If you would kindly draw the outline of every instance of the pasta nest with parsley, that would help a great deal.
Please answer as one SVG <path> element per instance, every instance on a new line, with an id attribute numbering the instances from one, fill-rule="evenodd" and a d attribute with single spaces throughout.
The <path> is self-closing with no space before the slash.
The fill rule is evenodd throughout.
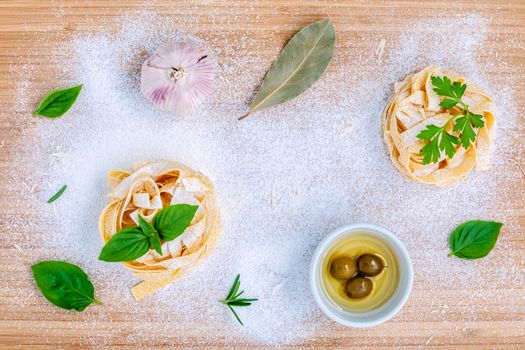
<path id="1" fill-rule="evenodd" d="M 408 76 L 401 82 L 395 83 L 395 93 L 382 114 L 382 127 L 384 139 L 392 161 L 402 174 L 413 181 L 436 185 L 442 187 L 451 185 L 464 177 L 475 167 L 479 170 L 487 170 L 490 166 L 492 136 L 495 125 L 495 109 L 493 101 L 486 93 L 473 82 L 454 72 L 434 66 L 429 66 L 418 72 Z M 483 116 L 484 126 L 479 128 L 472 128 L 476 134 L 476 140 L 466 149 L 460 144 L 452 144 L 455 148 L 455 153 L 452 158 L 447 157 L 445 153 L 440 154 L 438 161 L 427 164 L 423 163 L 422 148 L 427 144 L 417 136 L 430 124 L 441 127 L 460 111 L 458 106 L 448 110 L 439 105 L 443 98 L 434 91 L 431 76 L 448 77 L 452 81 L 468 85 L 462 98 L 469 111 Z M 453 129 L 454 122 L 448 124 L 445 130 L 452 135 L 459 136 Z"/>
<path id="2" fill-rule="evenodd" d="M 131 171 L 121 170 L 113 170 L 108 174 L 110 204 L 101 213 L 99 224 L 101 237 L 105 243 L 117 232 L 126 227 L 139 226 L 138 215 L 150 222 L 159 210 L 170 205 L 180 204 L 199 205 L 192 221 L 183 234 L 171 241 L 161 243 L 162 255 L 151 249 L 143 256 L 135 260 L 121 263 L 143 281 L 131 289 L 137 301 L 171 283 L 190 270 L 207 256 L 216 244 L 220 233 L 220 220 L 214 187 L 211 181 L 201 173 L 197 172 L 182 164 L 169 161 L 153 161 L 136 165 Z"/>

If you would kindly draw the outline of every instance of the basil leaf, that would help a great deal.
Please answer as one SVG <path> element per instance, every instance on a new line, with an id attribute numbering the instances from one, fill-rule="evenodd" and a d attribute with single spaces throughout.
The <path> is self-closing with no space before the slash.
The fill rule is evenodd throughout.
<path id="1" fill-rule="evenodd" d="M 498 222 L 490 221 L 473 220 L 464 223 L 460 225 L 450 234 L 449 243 L 451 250 L 448 256 L 454 255 L 463 259 L 478 259 L 487 256 L 495 245 L 503 224 Z"/>
<path id="2" fill-rule="evenodd" d="M 170 241 L 176 238 L 182 234 L 190 224 L 199 206 L 198 205 L 176 204 L 177 205 L 172 205 L 161 210 L 156 214 L 152 222 L 152 224 L 159 233 L 160 237 L 165 241 Z"/>
<path id="3" fill-rule="evenodd" d="M 305 27 L 288 42 L 277 59 L 271 67 L 251 104 L 247 113 L 238 119 L 240 120 L 257 111 L 271 107 L 285 102 L 300 95 L 320 78 L 331 60 L 335 43 L 335 31 L 331 19 L 325 19 L 309 25 Z"/>
<path id="4" fill-rule="evenodd" d="M 140 227 L 144 233 L 145 235 L 149 237 L 150 246 L 159 254 L 162 255 L 161 243 L 158 232 L 155 229 L 151 224 L 146 221 L 143 217 L 139 215 L 138 218 Z"/>
<path id="5" fill-rule="evenodd" d="M 45 98 L 40 101 L 39 105 L 33 115 L 38 115 L 50 118 L 56 118 L 61 116 L 69 110 L 76 100 L 82 88 L 82 84 L 68 88 L 54 90 L 48 94 Z"/>
<path id="6" fill-rule="evenodd" d="M 105 245 L 100 253 L 99 260 L 110 262 L 118 262 L 135 260 L 148 252 L 150 248 L 150 244 L 149 237 L 141 231 L 141 229 L 137 227 L 127 227 L 116 233 Z"/>
<path id="7" fill-rule="evenodd" d="M 150 244 L 155 250 L 158 254 L 163 255 L 162 253 L 161 242 L 158 233 L 155 232 L 152 236 L 149 237 L 149 240 Z"/>
<path id="8" fill-rule="evenodd" d="M 62 261 L 44 261 L 31 266 L 32 272 L 38 286 L 44 297 L 56 306 L 69 310 L 83 311 L 88 306 L 92 303 L 101 304 L 94 296 L 94 288 L 87 274 L 80 268 L 72 264 Z"/>
<path id="9" fill-rule="evenodd" d="M 157 232 L 153 226 L 145 220 L 142 216 L 138 215 L 139 224 L 142 231 L 146 236 L 150 237 L 157 234 Z"/>

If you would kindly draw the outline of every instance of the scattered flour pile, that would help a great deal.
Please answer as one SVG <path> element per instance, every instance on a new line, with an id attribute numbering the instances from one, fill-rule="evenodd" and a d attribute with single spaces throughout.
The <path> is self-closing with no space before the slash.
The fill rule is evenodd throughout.
<path id="1" fill-rule="evenodd" d="M 274 345 L 302 342 L 334 326 L 320 313 L 310 295 L 307 272 L 311 253 L 320 239 L 339 226 L 354 222 L 371 222 L 390 228 L 405 242 L 413 258 L 416 275 L 415 288 L 438 289 L 461 284 L 484 284 L 488 275 L 495 289 L 523 276 L 523 270 L 502 274 L 496 268 L 508 244 L 504 235 L 492 255 L 482 261 L 468 262 L 447 258 L 447 237 L 452 228 L 465 220 L 479 218 L 506 220 L 490 211 L 503 196 L 496 187 L 501 178 L 518 179 L 521 174 L 505 173 L 506 160 L 499 156 L 509 141 L 505 131 L 514 126 L 516 111 L 504 81 L 487 81 L 484 73 L 497 63 L 487 39 L 488 20 L 475 15 L 463 16 L 460 26 L 453 18 L 406 26 L 401 36 L 383 37 L 371 35 L 346 42 L 338 41 L 333 62 L 321 80 L 304 95 L 288 103 L 238 122 L 260 81 L 273 59 L 257 53 L 257 43 L 247 35 L 234 38 L 217 32 L 201 36 L 189 31 L 188 19 L 178 22 L 150 13 L 121 16 L 118 31 L 77 34 L 66 53 L 49 52 L 56 63 L 57 87 L 81 82 L 85 86 L 74 108 L 59 120 L 37 119 L 32 142 L 19 146 L 20 160 L 27 162 L 27 180 L 38 178 L 38 203 L 42 203 L 63 184 L 69 185 L 65 195 L 51 206 L 36 205 L 35 223 L 50 226 L 38 237 L 27 237 L 16 245 L 21 247 L 36 239 L 45 249 L 40 256 L 24 257 L 25 265 L 44 258 L 61 258 L 80 264 L 93 277 L 98 296 L 106 305 L 87 309 L 89 317 L 68 314 L 63 317 L 110 321 L 116 311 L 128 314 L 132 330 L 153 341 L 162 333 L 179 334 L 184 343 L 184 328 L 200 325 L 203 336 L 221 330 L 221 338 L 239 342 L 249 340 Z M 223 238 L 214 254 L 191 275 L 138 304 L 128 290 L 136 282 L 122 266 L 96 260 L 102 245 L 97 228 L 98 215 L 106 203 L 106 173 L 113 168 L 126 168 L 135 162 L 162 158 L 180 161 L 208 175 L 217 185 L 224 227 Z M 467 179 L 446 190 L 409 182 L 391 165 L 380 132 L 380 114 L 393 90 L 393 83 L 411 72 L 432 63 L 460 71 L 493 92 L 506 117 L 498 119 L 500 134 L 494 159 L 498 167 L 486 173 L 472 172 Z M 196 115 L 180 117 L 156 110 L 138 91 L 140 64 L 155 48 L 169 40 L 193 40 L 211 48 L 220 70 L 213 98 Z M 225 295 L 237 272 L 247 296 L 260 298 L 253 306 L 239 312 L 246 326 L 239 327 L 227 309 L 216 301 Z M 29 109 L 34 101 L 25 97 L 32 83 L 21 79 L 19 107 Z M 25 77 L 36 68 L 29 63 L 21 68 Z M 35 302 L 41 295 L 33 295 L 19 303 Z M 153 327 L 147 321 L 155 321 L 156 332 L 143 332 Z M 410 319 L 431 315 L 403 315 Z M 23 230 L 40 232 L 27 224 Z M 369 51 L 351 49 L 355 47 L 369 47 Z M 49 308 L 50 312 L 61 314 L 61 310 Z"/>

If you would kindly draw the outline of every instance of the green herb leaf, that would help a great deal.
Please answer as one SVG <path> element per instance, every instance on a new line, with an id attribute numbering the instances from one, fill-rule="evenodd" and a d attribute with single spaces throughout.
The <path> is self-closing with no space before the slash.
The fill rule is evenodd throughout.
<path id="1" fill-rule="evenodd" d="M 170 241 L 176 238 L 182 234 L 190 224 L 193 219 L 195 214 L 198 209 L 199 205 L 177 204 L 162 209 L 156 214 L 152 222 L 153 227 L 159 232 L 159 237 L 165 241 Z"/>
<path id="2" fill-rule="evenodd" d="M 470 113 L 468 110 L 465 115 L 456 119 L 453 130 L 461 133 L 461 141 L 464 149 L 468 149 L 471 143 L 475 141 L 477 137 L 477 135 L 474 130 L 473 127 L 479 128 L 484 126 L 483 116 L 481 115 Z"/>
<path id="3" fill-rule="evenodd" d="M 441 139 L 439 144 L 439 148 L 442 152 L 444 150 L 446 155 L 450 159 L 453 157 L 456 152 L 456 150 L 455 145 L 459 144 L 459 142 L 458 138 L 448 133 L 444 130 L 443 130 L 441 134 Z"/>
<path id="4" fill-rule="evenodd" d="M 484 257 L 490 253 L 496 243 L 498 237 L 503 224 L 498 222 L 490 221 L 473 220 L 464 223 L 460 225 L 450 234 L 449 243 L 451 250 L 448 256 L 454 255 L 463 259 L 478 259 Z"/>
<path id="5" fill-rule="evenodd" d="M 44 297 L 56 306 L 69 310 L 83 311 L 88 306 L 92 303 L 101 304 L 94 296 L 94 288 L 87 274 L 80 268 L 72 264 L 62 261 L 44 261 L 31 266 L 34 278 L 38 286 Z"/>
<path id="6" fill-rule="evenodd" d="M 447 109 L 451 109 L 455 107 L 457 105 L 458 101 L 450 99 L 447 98 L 447 99 L 442 100 L 439 105 L 444 108 Z"/>
<path id="7" fill-rule="evenodd" d="M 149 240 L 150 244 L 159 255 L 162 255 L 161 241 L 160 240 L 158 233 L 154 233 L 153 235 L 149 237 Z"/>
<path id="8" fill-rule="evenodd" d="M 301 94 L 320 78 L 331 60 L 335 43 L 335 31 L 331 20 L 325 19 L 306 26 L 289 41 L 267 74 L 247 113 L 238 120 L 245 118 L 253 113 L 285 102 Z"/>
<path id="9" fill-rule="evenodd" d="M 149 237 L 150 246 L 159 254 L 162 255 L 161 241 L 158 233 L 154 227 L 149 223 L 140 215 L 138 217 L 140 227 L 142 231 L 145 235 Z"/>
<path id="10" fill-rule="evenodd" d="M 39 115 L 50 118 L 56 118 L 61 116 L 69 110 L 76 100 L 82 88 L 82 84 L 68 88 L 60 89 L 55 90 L 51 92 L 42 100 L 33 115 Z"/>
<path id="11" fill-rule="evenodd" d="M 423 156 L 423 164 L 436 163 L 439 161 L 441 155 L 441 151 L 445 151 L 446 155 L 451 159 L 457 151 L 454 145 L 460 144 L 458 138 L 455 136 L 445 131 L 445 126 L 441 127 L 431 124 L 430 124 L 415 137 L 430 142 L 421 148 L 420 154 Z"/>
<path id="12" fill-rule="evenodd" d="M 239 298 L 240 295 L 244 293 L 244 291 L 240 291 L 237 295 L 240 285 L 240 275 L 237 275 L 227 296 L 225 300 L 220 300 L 220 302 L 226 305 L 232 312 L 239 323 L 243 326 L 243 323 L 234 309 L 233 306 L 239 307 L 243 307 L 250 306 L 253 302 L 259 299 L 252 298 L 246 299 L 248 298 Z"/>
<path id="13" fill-rule="evenodd" d="M 146 221 L 142 216 L 138 215 L 139 227 L 127 227 L 116 233 L 106 244 L 103 248 L 98 259 L 105 261 L 110 262 L 130 261 L 141 257 L 148 252 L 151 246 L 158 253 L 162 256 L 161 240 L 168 241 L 175 239 L 183 233 L 190 224 L 199 206 L 195 206 L 184 204 L 177 204 L 165 208 L 159 211 L 155 216 L 151 224 Z"/>
<path id="14" fill-rule="evenodd" d="M 440 155 L 440 151 L 438 141 L 439 141 L 439 137 L 435 137 L 433 140 L 426 145 L 422 147 L 420 154 L 423 155 L 423 164 L 436 163 L 439 161 Z"/>
<path id="15" fill-rule="evenodd" d="M 55 194 L 50 198 L 48 199 L 47 203 L 51 203 L 58 199 L 65 191 L 67 189 L 67 185 L 63 185 L 56 194 Z"/>
<path id="16" fill-rule="evenodd" d="M 236 312 L 233 308 L 233 307 L 228 304 L 226 304 L 227 306 L 231 311 L 234 315 L 237 321 L 242 325 L 244 325 L 240 318 Z"/>
<path id="17" fill-rule="evenodd" d="M 99 260 L 110 262 L 115 262 L 130 261 L 139 258 L 148 252 L 150 248 L 150 241 L 148 236 L 138 227 L 128 227 L 121 230 L 111 237 L 111 238 L 105 245 L 100 253 Z"/>
<path id="18" fill-rule="evenodd" d="M 455 145 L 459 144 L 459 139 L 455 136 L 446 132 L 445 127 L 448 123 L 441 127 L 431 124 L 427 125 L 416 137 L 425 141 L 430 141 L 427 145 L 423 146 L 420 153 L 423 157 L 423 164 L 429 164 L 430 162 L 437 163 L 441 155 L 441 151 L 445 151 L 446 155 L 450 158 L 452 158 L 456 152 Z"/>
<path id="19" fill-rule="evenodd" d="M 240 286 L 240 275 L 237 275 L 229 292 L 225 300 L 228 300 L 235 296 Z"/>
<path id="20" fill-rule="evenodd" d="M 468 113 L 468 114 L 470 122 L 474 127 L 479 128 L 483 127 L 485 124 L 485 122 L 483 120 L 483 115 L 476 114 L 469 112 Z"/>
<path id="21" fill-rule="evenodd" d="M 247 298 L 239 299 L 241 298 L 236 298 L 236 302 L 251 302 L 259 300 L 255 298 Z"/>
<path id="22" fill-rule="evenodd" d="M 442 128 L 437 126 L 433 124 L 426 125 L 426 129 L 421 130 L 419 134 L 416 137 L 423 140 L 428 141 L 430 141 L 435 137 L 442 131 Z"/>
<path id="23" fill-rule="evenodd" d="M 446 156 L 450 159 L 456 154 L 456 145 L 460 144 L 459 138 L 461 143 L 466 150 L 474 140 L 478 137 L 473 127 L 479 128 L 484 126 L 483 116 L 472 113 L 468 110 L 468 106 L 461 100 L 468 86 L 458 81 L 452 83 L 448 77 L 431 76 L 431 81 L 434 86 L 434 90 L 438 95 L 447 97 L 440 102 L 440 106 L 446 109 L 451 109 L 459 105 L 461 110 L 447 121 L 441 128 L 435 125 L 429 125 L 416 136 L 420 139 L 429 142 L 427 145 L 423 146 L 420 153 L 423 157 L 423 164 L 437 163 L 441 157 L 441 151 L 445 151 Z M 451 134 L 446 131 L 446 126 L 453 121 L 454 123 L 453 131 L 460 133 L 460 137 Z"/>
<path id="24" fill-rule="evenodd" d="M 467 85 L 456 82 L 452 83 L 450 79 L 446 76 L 442 77 L 436 76 L 431 76 L 431 80 L 434 87 L 434 91 L 439 95 L 449 97 L 458 103 L 461 102 L 461 99 L 466 89 Z"/>
<path id="25" fill-rule="evenodd" d="M 242 307 L 246 306 L 250 306 L 252 304 L 251 302 L 247 302 L 239 301 L 235 300 L 237 301 L 232 301 L 228 303 L 228 305 L 233 306 Z"/>
<path id="26" fill-rule="evenodd" d="M 157 230 L 140 215 L 138 215 L 139 226 L 144 234 L 149 237 L 156 235 L 158 235 Z"/>

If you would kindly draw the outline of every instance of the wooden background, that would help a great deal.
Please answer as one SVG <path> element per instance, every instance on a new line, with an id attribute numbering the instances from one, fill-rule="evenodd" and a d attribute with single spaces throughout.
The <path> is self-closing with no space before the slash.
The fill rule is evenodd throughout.
<path id="1" fill-rule="evenodd" d="M 76 32 L 95 32 L 106 27 L 109 18 L 135 9 L 147 7 L 162 14 L 178 16 L 198 16 L 203 31 L 212 20 L 206 16 L 211 11 L 217 16 L 227 16 L 232 8 L 245 8 L 244 14 L 221 28 L 225 35 L 236 35 L 236 31 L 244 29 L 261 41 L 285 42 L 290 35 L 303 25 L 321 17 L 331 17 L 336 24 L 339 41 L 346 42 L 357 31 L 383 33 L 387 36 L 400 29 L 395 25 L 416 18 L 420 19 L 440 13 L 474 12 L 491 19 L 490 34 L 499 39 L 499 55 L 511 64 L 511 70 L 485 72 L 492 77 L 514 75 L 525 77 L 525 1 L 344 1 L 324 2 L 295 0 L 291 1 L 242 2 L 224 1 L 185 2 L 165 1 L 146 2 L 142 1 L 2 1 L 0 7 L 0 140 L 5 147 L 0 148 L 0 253 L 1 260 L 0 313 L 0 348 L 100 348 L 110 346 L 121 348 L 152 348 L 151 344 L 130 336 L 126 315 L 121 315 L 110 323 L 99 320 L 96 326 L 84 327 L 85 321 L 80 318 L 75 321 L 65 320 L 56 314 L 50 316 L 40 311 L 39 306 L 19 308 L 13 305 L 15 295 L 34 293 L 34 286 L 30 285 L 26 290 L 14 290 L 10 282 L 25 275 L 28 267 L 9 263 L 17 253 L 11 242 L 21 232 L 6 232 L 5 223 L 27 216 L 25 208 L 11 204 L 8 194 L 13 194 L 6 168 L 19 166 L 9 145 L 26 136 L 25 130 L 32 121 L 27 119 L 15 120 L 16 113 L 31 114 L 30 110 L 17 110 L 15 91 L 16 68 L 29 61 L 39 67 L 32 78 L 35 89 L 54 78 L 45 74 L 53 64 L 33 43 L 45 43 L 45 38 L 69 37 Z M 390 331 L 388 326 L 370 329 L 365 340 L 354 336 L 344 328 L 333 325 L 329 334 L 316 337 L 295 347 L 333 347 L 347 348 L 353 345 L 362 348 L 417 348 L 421 347 L 474 349 L 487 348 L 510 349 L 525 349 L 525 281 L 520 281 L 505 291 L 486 290 L 487 294 L 504 293 L 506 298 L 499 298 L 477 319 L 467 320 L 452 313 L 447 323 L 433 319 L 413 322 L 408 315 L 428 312 L 429 299 L 441 300 L 434 290 L 415 289 L 404 314 L 395 318 L 395 332 Z M 494 208 L 507 213 L 521 230 L 521 234 L 514 234 L 510 246 L 525 255 L 523 231 L 525 220 L 523 191 L 525 183 L 522 176 L 520 183 L 514 184 L 515 196 L 505 208 Z M 217 334 L 217 338 L 202 335 L 197 329 L 186 329 L 186 341 L 181 343 L 169 337 L 159 342 L 167 348 L 179 347 L 186 348 L 193 344 L 208 348 L 229 347 L 227 334 Z M 525 114 L 525 85 L 523 80 L 509 79 L 512 84 L 520 114 Z M 524 127 L 520 123 L 514 142 L 516 147 L 521 147 L 524 139 Z M 523 154 L 520 154 L 514 170 L 523 169 Z M 241 348 L 256 348 L 258 343 L 246 343 Z M 353 23 L 358 17 L 363 27 L 357 28 Z M 504 38 L 518 38 L 522 50 L 515 47 L 517 41 Z M 107 328 L 122 330 L 107 335 Z M 524 267 L 523 260 L 515 262 L 520 269 Z M 514 307 L 516 311 L 509 316 L 508 311 Z M 469 293 L 466 287 L 458 293 Z M 525 121 L 520 115 L 519 123 Z"/>

